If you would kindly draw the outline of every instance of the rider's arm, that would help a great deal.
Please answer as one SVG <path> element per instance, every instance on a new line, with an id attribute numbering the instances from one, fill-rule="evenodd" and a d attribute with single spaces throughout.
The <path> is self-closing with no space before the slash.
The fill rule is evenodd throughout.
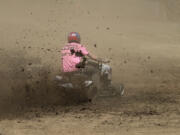
<path id="1" fill-rule="evenodd" d="M 101 58 L 98 58 L 94 55 L 88 52 L 86 48 L 84 46 L 80 46 L 82 47 L 80 48 L 82 53 L 84 56 L 88 56 L 89 58 L 98 62 L 108 63 L 110 61 L 99 59 Z"/>
<path id="2" fill-rule="evenodd" d="M 96 57 L 96 56 L 90 53 L 87 54 L 87 55 L 89 58 L 98 62 L 104 62 L 105 63 L 109 61 L 106 61 Z"/>

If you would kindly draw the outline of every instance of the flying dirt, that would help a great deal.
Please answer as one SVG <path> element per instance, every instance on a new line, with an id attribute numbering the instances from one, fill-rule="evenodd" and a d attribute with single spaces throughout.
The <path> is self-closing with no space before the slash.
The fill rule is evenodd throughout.
<path id="1" fill-rule="evenodd" d="M 90 134 L 100 135 L 109 134 L 117 135 L 122 134 L 127 135 L 132 134 L 155 135 L 153 134 L 166 135 L 179 135 L 180 131 L 180 82 L 180 52 L 180 0 L 174 0 L 97 0 L 37 0 L 26 1 L 22 0 L 0 0 L 0 107 L 0 134 L 5 135 L 32 135 L 36 134 L 40 135 L 49 134 L 55 135 L 64 134 L 75 134 L 79 135 Z M 56 75 L 61 73 L 60 69 L 61 65 L 61 49 L 66 43 L 67 34 L 72 31 L 76 31 L 80 33 L 82 38 L 82 44 L 91 52 L 100 57 L 110 59 L 109 65 L 113 68 L 112 81 L 113 86 L 122 82 L 126 88 L 124 96 L 100 97 L 95 101 L 90 103 L 76 103 L 70 98 L 67 99 L 55 84 L 54 79 Z"/>

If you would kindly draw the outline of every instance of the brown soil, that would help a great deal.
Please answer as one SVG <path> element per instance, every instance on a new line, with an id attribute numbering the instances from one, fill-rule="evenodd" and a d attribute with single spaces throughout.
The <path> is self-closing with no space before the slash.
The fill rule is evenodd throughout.
<path id="1" fill-rule="evenodd" d="M 117 135 L 121 134 L 128 135 L 135 134 L 152 135 L 156 134 L 163 135 L 180 135 L 180 82 L 179 60 L 180 58 L 179 47 L 180 39 L 180 27 L 179 23 L 180 19 L 180 4 L 178 0 L 137 0 L 75 0 L 42 0 L 34 1 L 15 0 L 13 1 L 7 0 L 5 1 L 0 1 L 0 70 L 0 135 L 32 135 L 36 134 L 41 135 L 78 134 L 76 135 L 93 134 L 101 135 L 108 134 Z M 111 59 L 111 65 L 113 69 L 113 84 L 124 83 L 126 90 L 124 97 L 102 97 L 91 103 L 77 103 L 75 100 L 77 95 L 71 96 L 67 99 L 63 94 L 56 86 L 53 80 L 55 75 L 60 73 L 60 50 L 66 42 L 66 37 L 67 33 L 73 31 L 78 31 L 82 36 L 82 43 L 94 54 Z"/>

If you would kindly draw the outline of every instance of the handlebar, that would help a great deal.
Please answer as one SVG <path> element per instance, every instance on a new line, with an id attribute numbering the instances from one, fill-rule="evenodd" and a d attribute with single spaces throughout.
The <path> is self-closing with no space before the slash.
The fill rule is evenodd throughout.
<path id="1" fill-rule="evenodd" d="M 99 61 L 92 59 L 88 58 L 84 56 L 84 57 L 81 58 L 83 59 L 78 65 L 77 63 L 76 68 L 85 68 L 85 64 L 86 65 L 89 63 L 93 64 L 92 63 L 96 64 L 101 65 L 104 63 L 105 64 L 106 63 L 110 63 L 110 60 L 99 60 Z"/>
<path id="2" fill-rule="evenodd" d="M 87 58 L 86 57 L 86 61 L 91 61 L 101 64 L 105 63 L 103 64 L 107 63 L 110 63 L 110 60 L 108 60 L 98 59 L 98 61 L 93 59 Z"/>

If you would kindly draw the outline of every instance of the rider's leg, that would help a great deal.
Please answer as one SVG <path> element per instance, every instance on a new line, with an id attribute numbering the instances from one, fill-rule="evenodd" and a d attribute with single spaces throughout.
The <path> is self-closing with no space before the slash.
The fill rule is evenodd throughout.
<path id="1" fill-rule="evenodd" d="M 97 88 L 99 91 L 101 87 L 100 78 L 100 74 L 99 67 L 98 63 L 90 62 L 86 65 L 86 66 L 84 70 L 84 73 L 89 77 L 87 78 L 91 79 Z"/>
<path id="2" fill-rule="evenodd" d="M 100 74 L 99 69 L 99 65 L 96 63 L 92 62 L 88 62 L 85 67 L 84 72 L 84 73 L 90 77 L 91 77 L 96 74 Z"/>

